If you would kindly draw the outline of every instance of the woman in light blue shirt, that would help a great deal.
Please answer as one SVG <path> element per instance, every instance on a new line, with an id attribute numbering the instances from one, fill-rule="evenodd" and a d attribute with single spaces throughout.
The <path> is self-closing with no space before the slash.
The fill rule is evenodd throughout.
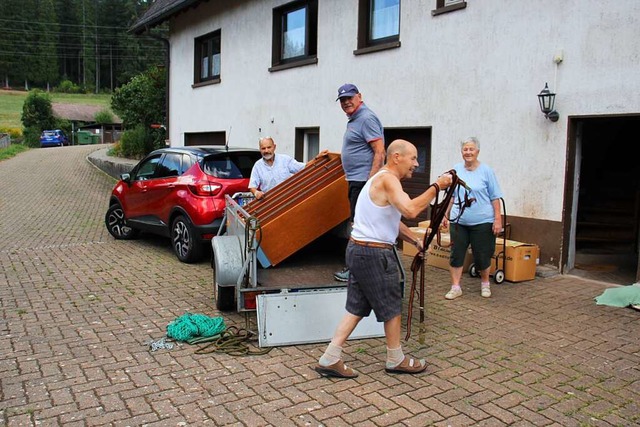
<path id="1" fill-rule="evenodd" d="M 476 199 L 470 206 L 465 208 L 460 216 L 460 201 L 464 200 L 464 188 L 458 187 L 450 206 L 450 211 L 447 217 L 451 219 L 458 219 L 457 223 L 451 224 L 450 230 L 452 246 L 450 261 L 450 274 L 452 285 L 451 290 L 445 295 L 446 299 L 452 300 L 462 295 L 460 284 L 463 271 L 463 263 L 468 246 L 471 245 L 476 268 L 481 278 L 481 296 L 487 298 L 491 296 L 489 280 L 491 262 L 495 251 L 495 238 L 502 230 L 501 201 L 502 193 L 494 172 L 492 168 L 478 160 L 481 145 L 476 137 L 470 137 L 461 142 L 461 153 L 464 161 L 454 166 L 456 173 L 471 188 L 469 197 Z"/>

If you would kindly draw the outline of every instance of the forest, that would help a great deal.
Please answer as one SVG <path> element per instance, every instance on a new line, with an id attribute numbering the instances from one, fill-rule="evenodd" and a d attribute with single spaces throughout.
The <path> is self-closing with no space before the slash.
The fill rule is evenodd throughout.
<path id="1" fill-rule="evenodd" d="M 26 89 L 38 88 L 49 90 L 56 88 L 64 92 L 110 93 L 150 66 L 164 66 L 166 58 L 166 47 L 162 39 L 167 28 L 159 27 L 142 36 L 135 36 L 127 31 L 153 2 L 142 0 L 0 0 L 0 88 Z"/>

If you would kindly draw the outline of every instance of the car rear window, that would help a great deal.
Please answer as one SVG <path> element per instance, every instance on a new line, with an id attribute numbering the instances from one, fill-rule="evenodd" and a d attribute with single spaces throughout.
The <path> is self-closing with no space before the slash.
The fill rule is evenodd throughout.
<path id="1" fill-rule="evenodd" d="M 56 133 L 51 131 L 45 131 L 44 133 L 43 131 L 43 136 L 46 137 L 51 137 L 56 136 Z"/>
<path id="2" fill-rule="evenodd" d="M 207 156 L 203 161 L 203 171 L 207 174 L 219 178 L 235 179 L 242 178 L 249 178 L 254 164 L 260 157 L 259 151 L 255 153 L 224 153 Z"/>

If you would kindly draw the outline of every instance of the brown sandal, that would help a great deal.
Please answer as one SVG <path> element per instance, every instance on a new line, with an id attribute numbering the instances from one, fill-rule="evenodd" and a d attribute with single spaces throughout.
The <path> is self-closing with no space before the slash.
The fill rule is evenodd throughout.
<path id="1" fill-rule="evenodd" d="M 326 366 L 316 365 L 314 369 L 321 375 L 325 377 L 350 378 L 355 378 L 359 375 L 355 371 L 347 367 L 342 360 L 340 360 L 332 365 Z"/>
<path id="2" fill-rule="evenodd" d="M 416 374 L 424 371 L 427 367 L 426 363 L 423 358 L 419 360 L 405 356 L 404 360 L 397 366 L 392 368 L 386 367 L 385 370 L 387 373 L 402 374 Z"/>

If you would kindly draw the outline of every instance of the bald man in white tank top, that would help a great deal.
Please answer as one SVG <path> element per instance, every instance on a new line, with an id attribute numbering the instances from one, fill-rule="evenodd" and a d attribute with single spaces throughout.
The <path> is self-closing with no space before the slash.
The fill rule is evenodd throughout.
<path id="1" fill-rule="evenodd" d="M 413 219 L 426 209 L 437 193 L 438 189 L 445 189 L 452 183 L 452 176 L 444 174 L 422 194 L 413 199 L 403 190 L 400 181 L 410 177 L 419 165 L 417 161 L 417 151 L 414 145 L 404 140 L 395 140 L 388 146 L 385 166 L 367 181 L 360 194 L 356 206 L 353 228 L 347 250 L 347 264 L 350 269 L 349 283 L 347 289 L 346 313 L 340 322 L 331 342 L 314 369 L 322 375 L 343 378 L 356 378 L 358 373 L 345 365 L 342 359 L 342 347 L 361 319 L 374 312 L 378 321 L 384 323 L 387 351 L 387 357 L 385 369 L 388 373 L 402 373 L 415 374 L 426 370 L 426 361 L 404 356 L 400 343 L 401 333 L 402 294 L 399 267 L 392 248 L 399 238 L 422 249 L 422 241 L 416 239 L 407 226 L 401 222 L 401 217 Z"/>

